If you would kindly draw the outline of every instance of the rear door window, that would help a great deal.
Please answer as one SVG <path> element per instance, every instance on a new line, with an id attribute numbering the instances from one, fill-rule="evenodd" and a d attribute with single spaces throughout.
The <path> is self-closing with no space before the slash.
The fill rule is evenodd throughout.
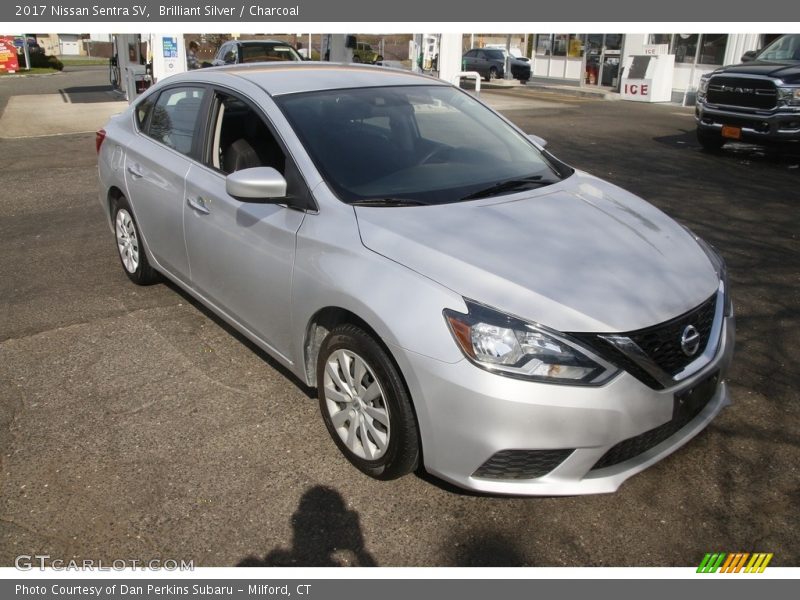
<path id="1" fill-rule="evenodd" d="M 160 94 L 152 110 L 147 133 L 153 139 L 185 155 L 190 155 L 194 143 L 199 115 L 203 104 L 203 99 L 205 92 L 204 88 L 180 87 L 167 89 Z"/>

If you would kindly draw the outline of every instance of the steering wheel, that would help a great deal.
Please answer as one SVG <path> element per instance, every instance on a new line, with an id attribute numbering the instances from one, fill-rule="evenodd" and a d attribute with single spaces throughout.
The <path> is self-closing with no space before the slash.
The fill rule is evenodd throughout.
<path id="1" fill-rule="evenodd" d="M 423 156 L 416 164 L 419 165 L 427 164 L 434 157 L 444 153 L 453 149 L 451 146 L 444 145 L 440 145 L 435 147 Z"/>

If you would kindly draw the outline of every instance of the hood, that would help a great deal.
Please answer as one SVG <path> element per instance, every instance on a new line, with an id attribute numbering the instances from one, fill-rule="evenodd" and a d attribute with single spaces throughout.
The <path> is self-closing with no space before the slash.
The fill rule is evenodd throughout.
<path id="1" fill-rule="evenodd" d="M 537 190 L 476 201 L 421 207 L 354 207 L 364 246 L 425 276 L 470 299 L 565 332 L 599 332 L 630 331 L 657 324 L 686 312 L 710 297 L 718 287 L 718 278 L 707 256 L 687 231 L 653 206 L 619 188 L 594 177 L 578 172 L 559 183 Z"/>
<path id="2" fill-rule="evenodd" d="M 771 61 L 751 61 L 749 62 L 727 66 L 721 68 L 714 71 L 711 75 L 725 74 L 726 75 L 757 75 L 782 79 L 787 83 L 791 83 L 800 81 L 800 62 L 796 61 L 775 62 Z"/>

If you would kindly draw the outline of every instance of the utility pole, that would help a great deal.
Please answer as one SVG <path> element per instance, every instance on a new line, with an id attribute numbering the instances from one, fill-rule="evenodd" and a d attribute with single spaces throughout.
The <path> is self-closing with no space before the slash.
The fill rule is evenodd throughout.
<path id="1" fill-rule="evenodd" d="M 30 54 L 28 44 L 28 35 L 23 33 L 23 51 L 25 59 L 26 65 L 25 69 L 29 71 L 31 67 Z"/>

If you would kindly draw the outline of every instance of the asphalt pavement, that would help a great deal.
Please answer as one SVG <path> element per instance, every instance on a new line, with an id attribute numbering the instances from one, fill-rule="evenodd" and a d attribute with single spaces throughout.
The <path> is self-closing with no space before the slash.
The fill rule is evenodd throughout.
<path id="1" fill-rule="evenodd" d="M 16 555 L 42 553 L 65 559 L 183 559 L 207 566 L 259 565 L 504 566 L 694 566 L 710 551 L 774 552 L 773 566 L 799 564 L 800 501 L 800 358 L 796 350 L 800 321 L 800 158 L 771 156 L 751 147 L 737 147 L 715 155 L 703 153 L 693 139 L 692 110 L 674 105 L 640 105 L 517 89 L 486 96 L 525 130 L 550 140 L 549 148 L 561 159 L 643 196 L 717 246 L 728 260 L 738 320 L 737 352 L 730 375 L 733 405 L 682 450 L 626 482 L 616 494 L 565 498 L 508 498 L 466 494 L 423 474 L 380 483 L 360 474 L 339 454 L 324 428 L 313 393 L 171 284 L 137 288 L 125 278 L 97 199 L 96 162 L 92 133 L 1 140 L 0 205 L 0 565 L 12 565 Z M 103 85 L 104 72 L 97 68 L 36 79 L 0 81 L 0 98 Z"/>

